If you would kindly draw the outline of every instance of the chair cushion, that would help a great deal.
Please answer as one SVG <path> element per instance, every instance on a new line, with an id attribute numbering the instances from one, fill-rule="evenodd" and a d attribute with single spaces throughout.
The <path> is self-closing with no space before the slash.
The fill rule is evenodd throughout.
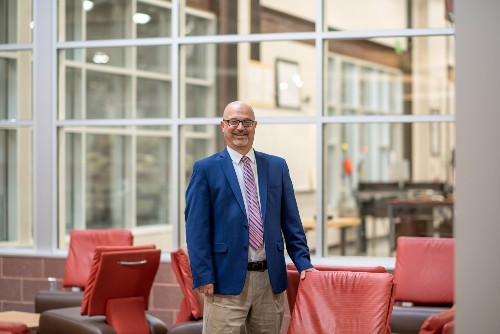
<path id="1" fill-rule="evenodd" d="M 85 288 L 90 272 L 95 247 L 100 246 L 125 246 L 132 245 L 133 241 L 132 233 L 128 230 L 72 230 L 70 233 L 70 243 L 64 271 L 63 282 L 63 287 L 76 287 Z"/>
<path id="2" fill-rule="evenodd" d="M 106 314 L 106 302 L 111 299 L 134 297 L 143 297 L 146 308 L 147 309 L 150 290 L 159 265 L 161 251 L 157 249 L 137 249 L 139 250 L 116 251 L 102 252 L 100 257 L 94 261 L 101 261 L 95 275 L 96 277 L 92 287 L 89 291 L 88 301 L 85 309 L 82 304 L 81 314 L 90 316 Z"/>
<path id="3" fill-rule="evenodd" d="M 193 282 L 189 259 L 187 252 L 184 249 L 180 248 L 176 251 L 171 253 L 172 268 L 180 286 L 184 296 L 176 322 L 178 323 L 190 320 L 195 320 L 201 318 L 203 315 L 203 296 L 192 289 Z"/>
<path id="4" fill-rule="evenodd" d="M 454 307 L 448 310 L 431 316 L 427 318 L 420 329 L 419 334 L 441 334 L 445 325 L 446 324 L 454 320 L 454 313 L 455 315 Z"/>
<path id="5" fill-rule="evenodd" d="M 394 273 L 394 277 L 398 287 L 396 291 L 396 301 L 407 301 L 415 303 L 436 304 L 452 304 L 454 301 L 454 240 L 449 238 L 405 237 L 398 237 L 397 244 L 396 263 Z"/>
<path id="6" fill-rule="evenodd" d="M 291 317 L 288 333 L 347 333 L 351 334 L 382 333 L 387 333 L 389 328 L 390 311 L 392 307 L 394 284 L 392 275 L 387 273 L 376 273 L 337 271 L 320 271 L 308 273 L 307 278 L 300 283 L 295 307 Z"/>
<path id="7" fill-rule="evenodd" d="M 286 291 L 288 304 L 290 310 L 290 314 L 293 312 L 300 279 L 300 276 L 294 264 L 292 263 L 287 264 L 287 269 L 288 287 Z M 341 271 L 362 272 L 385 273 L 386 269 L 382 266 L 368 267 L 356 267 L 340 266 L 320 265 L 316 265 L 315 268 L 320 271 Z"/>

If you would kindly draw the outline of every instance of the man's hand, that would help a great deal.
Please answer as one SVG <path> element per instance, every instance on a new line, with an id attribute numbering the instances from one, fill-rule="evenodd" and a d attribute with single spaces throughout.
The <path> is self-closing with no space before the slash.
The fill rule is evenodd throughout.
<path id="1" fill-rule="evenodd" d="M 317 269 L 313 268 L 309 268 L 304 270 L 300 273 L 300 278 L 301 280 L 305 279 L 306 275 L 306 272 L 311 272 L 318 271 Z"/>
<path id="2" fill-rule="evenodd" d="M 199 292 L 197 293 L 202 293 L 208 295 L 212 295 L 214 292 L 214 283 L 205 285 L 195 288 L 195 291 Z"/>

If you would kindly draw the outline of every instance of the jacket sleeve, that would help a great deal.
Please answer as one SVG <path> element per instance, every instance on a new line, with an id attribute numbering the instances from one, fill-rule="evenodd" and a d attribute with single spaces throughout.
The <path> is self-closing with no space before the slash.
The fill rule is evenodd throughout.
<path id="1" fill-rule="evenodd" d="M 193 279 L 193 288 L 208 284 L 215 282 L 212 262 L 210 241 L 211 229 L 211 205 L 210 192 L 207 178 L 205 173 L 198 163 L 195 163 L 190 181 L 186 193 L 186 207 L 185 211 L 186 231 L 186 239 Z"/>
<path id="2" fill-rule="evenodd" d="M 310 255 L 305 234 L 300 217 L 293 187 L 287 164 L 284 162 L 282 178 L 283 186 L 281 221 L 281 227 L 286 243 L 287 251 L 298 270 L 300 272 L 305 269 L 313 267 L 310 261 Z"/>

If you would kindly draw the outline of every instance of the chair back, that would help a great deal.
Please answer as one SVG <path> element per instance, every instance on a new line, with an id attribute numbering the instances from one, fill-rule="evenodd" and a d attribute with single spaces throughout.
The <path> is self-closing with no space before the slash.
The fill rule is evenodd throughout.
<path id="1" fill-rule="evenodd" d="M 128 230 L 116 229 L 118 230 L 72 230 L 70 233 L 70 240 L 68 254 L 65 264 L 64 274 L 62 283 L 64 287 L 76 287 L 85 288 L 90 273 L 94 251 L 97 246 L 131 246 L 133 242 L 133 238 L 132 233 Z"/>
<path id="2" fill-rule="evenodd" d="M 189 262 L 189 258 L 187 253 L 183 248 L 179 248 L 177 251 L 171 252 L 171 260 L 172 268 L 179 284 L 183 294 L 183 298 L 181 302 L 180 309 L 176 320 L 176 324 L 192 320 L 196 320 L 202 318 L 203 314 L 203 296 L 198 293 L 192 288 L 193 284 L 192 274 Z"/>
<path id="3" fill-rule="evenodd" d="M 420 304 L 453 304 L 454 300 L 454 239 L 448 238 L 412 237 L 399 237 L 397 240 L 396 263 L 394 273 L 394 278 L 397 284 L 397 289 L 395 297 L 396 301 L 402 301 Z"/>
<path id="4" fill-rule="evenodd" d="M 320 271 L 308 273 L 305 280 L 300 283 L 294 309 L 292 314 L 288 331 L 289 334 L 300 333 L 318 333 L 383 334 L 390 333 L 389 321 L 393 303 L 394 282 L 392 274 L 384 273 L 350 272 L 345 271 Z"/>
<path id="5" fill-rule="evenodd" d="M 298 289 L 300 281 L 300 276 L 296 268 L 293 263 L 287 264 L 287 269 L 288 287 L 286 291 L 290 314 L 292 314 L 294 307 L 296 299 Z M 387 272 L 385 268 L 381 266 L 369 267 L 360 267 L 338 266 L 320 265 L 316 265 L 315 268 L 320 271 L 339 271 L 362 272 L 383 273 Z"/>
<path id="6" fill-rule="evenodd" d="M 150 330 L 145 312 L 148 308 L 148 301 L 154 279 L 160 263 L 161 250 L 154 249 L 152 244 L 151 247 L 143 246 L 130 246 L 120 250 L 116 250 L 111 247 L 98 247 L 95 254 L 92 273 L 84 296 L 85 303 L 82 303 L 81 314 L 91 316 L 105 315 L 106 321 L 118 334 L 149 334 Z"/>

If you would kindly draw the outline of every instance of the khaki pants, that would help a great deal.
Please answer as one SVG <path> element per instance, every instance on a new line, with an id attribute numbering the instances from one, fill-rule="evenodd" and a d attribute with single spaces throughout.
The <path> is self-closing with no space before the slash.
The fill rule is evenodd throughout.
<path id="1" fill-rule="evenodd" d="M 277 294 L 273 293 L 267 270 L 262 272 L 256 271 L 248 271 L 243 290 L 239 295 L 206 295 L 204 303 L 203 328 L 203 334 L 235 333 L 236 334 L 245 333 L 244 327 L 247 334 L 259 334 L 264 333 L 279 334 L 283 319 L 285 306 L 284 292 Z"/>

